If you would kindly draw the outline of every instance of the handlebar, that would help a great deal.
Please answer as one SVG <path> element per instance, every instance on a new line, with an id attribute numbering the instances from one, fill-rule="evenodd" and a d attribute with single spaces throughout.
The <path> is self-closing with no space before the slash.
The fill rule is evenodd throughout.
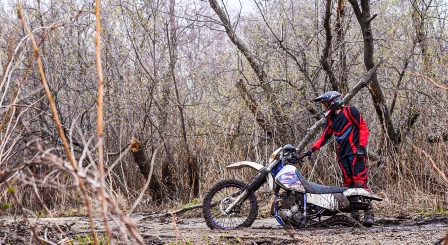
<path id="1" fill-rule="evenodd" d="M 287 159 L 289 163 L 294 164 L 300 163 L 304 161 L 303 158 L 302 158 L 298 155 L 295 153 L 291 153 L 293 154 L 289 154 L 289 157 L 288 155 Z"/>

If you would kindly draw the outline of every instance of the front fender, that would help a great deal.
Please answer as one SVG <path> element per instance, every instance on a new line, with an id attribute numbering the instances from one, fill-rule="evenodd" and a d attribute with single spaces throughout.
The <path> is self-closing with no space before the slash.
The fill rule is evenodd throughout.
<path id="1" fill-rule="evenodd" d="M 248 167 L 256 170 L 259 171 L 264 168 L 264 166 L 258 163 L 249 161 L 243 161 L 239 162 L 233 163 L 225 167 L 230 170 L 236 170 L 241 169 L 245 167 Z M 271 191 L 274 191 L 274 182 L 273 178 L 271 174 L 268 174 L 267 180 L 269 187 Z"/>
<path id="2" fill-rule="evenodd" d="M 227 169 L 232 170 L 237 170 L 245 167 L 249 167 L 258 170 L 256 171 L 260 171 L 264 166 L 258 163 L 249 161 L 241 161 L 243 162 L 238 162 L 231 164 L 227 166 Z"/>

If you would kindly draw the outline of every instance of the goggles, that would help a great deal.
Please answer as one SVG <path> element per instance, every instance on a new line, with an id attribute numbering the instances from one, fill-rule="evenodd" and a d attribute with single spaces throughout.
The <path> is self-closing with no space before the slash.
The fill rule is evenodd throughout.
<path id="1" fill-rule="evenodd" d="M 323 107 L 327 108 L 328 107 L 328 103 L 323 101 L 320 102 L 322 103 Z"/>

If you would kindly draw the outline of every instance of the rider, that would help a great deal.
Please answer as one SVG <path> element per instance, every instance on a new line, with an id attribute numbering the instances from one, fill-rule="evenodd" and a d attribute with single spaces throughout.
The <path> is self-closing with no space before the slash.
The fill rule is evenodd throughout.
<path id="1" fill-rule="evenodd" d="M 352 106 L 346 106 L 342 104 L 343 99 L 341 94 L 336 91 L 329 91 L 314 99 L 315 102 L 321 102 L 324 107 L 324 115 L 327 119 L 325 128 L 322 134 L 317 141 L 313 143 L 309 149 L 300 156 L 301 159 L 306 156 L 310 157 L 312 153 L 316 151 L 326 144 L 331 135 L 334 135 L 338 146 L 337 153 L 339 165 L 342 170 L 344 181 L 344 186 L 351 188 L 363 188 L 368 191 L 371 192 L 367 185 L 368 178 L 368 174 L 366 162 L 366 147 L 368 140 L 369 130 L 358 109 Z M 370 210 L 365 211 L 363 224 L 370 227 L 374 221 L 374 213 Z M 350 214 L 353 219 L 360 220 L 359 210 L 355 210 Z"/>

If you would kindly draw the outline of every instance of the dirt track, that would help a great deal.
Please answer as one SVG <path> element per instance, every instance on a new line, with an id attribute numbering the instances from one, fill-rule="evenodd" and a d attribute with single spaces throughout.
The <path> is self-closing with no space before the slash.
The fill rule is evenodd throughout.
<path id="1" fill-rule="evenodd" d="M 445 235 L 448 222 L 446 219 L 424 220 L 417 221 L 379 218 L 376 226 L 369 228 L 319 228 L 291 231 L 283 229 L 274 219 L 257 219 L 252 227 L 234 231 L 220 231 L 210 230 L 205 224 L 202 219 L 186 219 L 176 224 L 178 231 L 177 241 L 190 241 L 196 244 L 310 244 L 416 244 L 433 244 Z M 176 241 L 176 233 L 171 223 L 169 224 L 162 223 L 155 220 L 145 222 L 141 219 L 140 224 L 144 223 L 148 230 L 144 234 L 151 234 L 155 241 L 167 242 L 170 241 Z"/>
<path id="2" fill-rule="evenodd" d="M 131 216 L 134 222 L 140 230 L 147 244 L 164 244 L 168 243 L 175 244 L 388 244 L 434 244 L 445 235 L 448 222 L 447 218 L 418 220 L 377 217 L 375 226 L 368 228 L 346 228 L 342 227 L 328 228 L 316 228 L 292 231 L 283 229 L 274 219 L 257 219 L 251 228 L 231 231 L 211 230 L 206 226 L 204 220 L 200 218 L 179 218 L 174 226 L 170 218 L 162 218 L 157 216 L 144 214 L 136 214 Z M 81 235 L 89 235 L 87 217 L 68 217 L 70 218 L 41 219 L 37 222 L 44 227 L 51 227 L 51 224 L 57 223 L 63 227 L 70 223 L 70 228 L 66 231 L 68 236 L 72 238 Z M 20 232 L 20 228 L 17 222 L 12 226 L 12 219 L 0 218 L 0 245 L 5 235 L 12 240 L 12 234 Z M 99 225 L 95 227 L 101 233 L 103 227 Z M 23 244 L 14 239 L 16 244 Z M 76 245 L 77 240 L 73 239 Z M 26 236 L 22 233 L 22 238 Z"/>

